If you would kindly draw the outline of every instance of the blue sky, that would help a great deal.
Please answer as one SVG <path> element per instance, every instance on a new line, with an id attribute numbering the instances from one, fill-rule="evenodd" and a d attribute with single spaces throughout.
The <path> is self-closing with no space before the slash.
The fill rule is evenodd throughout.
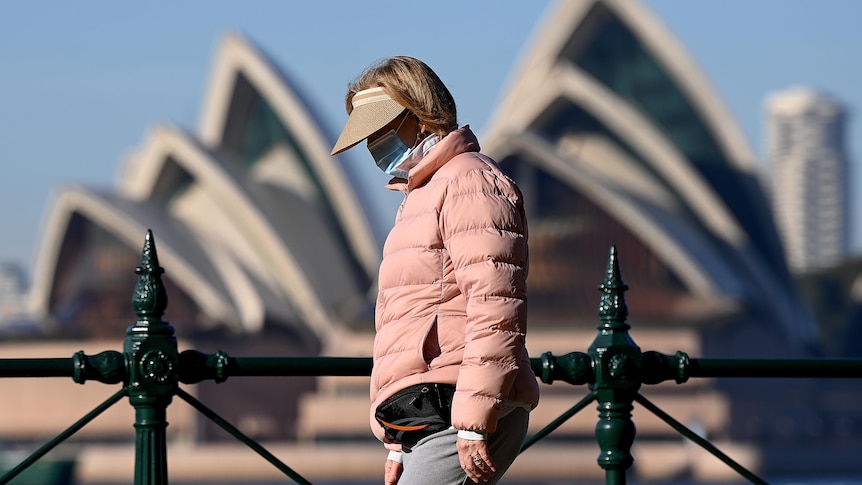
<path id="1" fill-rule="evenodd" d="M 30 269 L 52 195 L 62 185 L 73 184 L 111 189 L 122 158 L 142 141 L 150 127 L 166 121 L 195 131 L 212 59 L 220 34 L 235 29 L 259 45 L 311 98 L 334 133 L 344 120 L 342 99 L 346 84 L 370 62 L 389 55 L 404 54 L 422 58 L 437 71 L 456 96 L 461 121 L 472 125 L 480 134 L 514 65 L 553 2 L 542 0 L 444 0 L 433 2 L 374 1 L 363 3 L 363 12 L 356 11 L 357 2 L 331 0 L 231 2 L 224 0 L 155 1 L 138 3 L 97 0 L 80 3 L 40 0 L 19 0 L 0 3 L 0 225 L 0 262 L 15 261 Z M 862 127 L 855 114 L 862 101 L 862 68 L 856 46 L 862 45 L 862 3 L 855 0 L 643 0 L 697 60 L 743 130 L 756 154 L 762 155 L 762 106 L 766 94 L 798 85 L 817 88 L 848 104 L 851 110 L 850 139 L 854 187 L 861 177 L 854 161 L 862 151 Z M 854 211 L 854 251 L 859 252 L 860 242 L 860 211 Z"/>

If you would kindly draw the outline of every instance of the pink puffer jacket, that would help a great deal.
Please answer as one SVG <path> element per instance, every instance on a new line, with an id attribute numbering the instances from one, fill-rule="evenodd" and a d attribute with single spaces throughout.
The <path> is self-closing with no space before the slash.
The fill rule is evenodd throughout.
<path id="1" fill-rule="evenodd" d="M 538 386 L 525 345 L 527 326 L 526 282 L 528 266 L 527 229 L 521 192 L 491 159 L 479 153 L 478 141 L 467 126 L 448 134 L 411 170 L 408 183 L 396 178 L 388 188 L 405 192 L 405 197 L 384 247 L 383 260 L 379 270 L 374 363 L 371 379 L 371 426 L 376 436 L 383 441 L 383 430 L 373 417 L 374 410 L 384 399 L 413 384 L 429 382 L 457 384 L 453 405 L 452 424 L 458 429 L 489 433 L 495 432 L 498 411 L 504 402 L 524 403 L 533 407 L 538 403 Z"/>

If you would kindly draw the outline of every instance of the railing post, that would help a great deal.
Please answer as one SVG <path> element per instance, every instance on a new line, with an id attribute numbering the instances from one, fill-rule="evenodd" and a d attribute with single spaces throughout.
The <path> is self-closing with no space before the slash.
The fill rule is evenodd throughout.
<path id="1" fill-rule="evenodd" d="M 165 271 L 159 265 L 153 233 L 148 231 L 142 253 L 140 265 L 135 269 L 138 276 L 133 302 L 138 319 L 127 331 L 124 347 L 129 378 L 129 399 L 135 410 L 136 446 L 135 485 L 167 485 L 166 410 L 178 388 L 178 347 L 173 327 L 161 318 L 167 305 L 167 297 L 160 275 Z"/>
<path id="2" fill-rule="evenodd" d="M 630 451 L 635 437 L 635 426 L 631 418 L 634 400 L 641 385 L 643 358 L 640 348 L 631 339 L 628 332 L 630 326 L 626 323 L 627 309 L 624 293 L 628 288 L 622 281 L 615 247 L 611 247 L 605 278 L 599 288 L 602 293 L 599 311 L 601 322 L 597 327 L 599 333 L 587 351 L 595 367 L 595 382 L 593 389 L 597 397 L 599 421 L 596 426 L 596 436 L 601 452 L 597 462 L 606 471 L 606 484 L 625 484 L 627 470 L 634 461 Z"/>

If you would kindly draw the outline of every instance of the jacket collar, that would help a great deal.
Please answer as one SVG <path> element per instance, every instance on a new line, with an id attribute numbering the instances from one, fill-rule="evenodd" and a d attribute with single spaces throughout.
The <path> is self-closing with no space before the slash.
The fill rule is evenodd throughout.
<path id="1" fill-rule="evenodd" d="M 408 179 L 398 178 L 392 179 L 386 187 L 392 190 L 411 190 L 427 182 L 436 171 L 457 155 L 467 152 L 478 152 L 480 148 L 477 138 L 471 130 L 468 124 L 449 133 L 432 148 L 424 158 L 417 163 L 409 172 Z"/>

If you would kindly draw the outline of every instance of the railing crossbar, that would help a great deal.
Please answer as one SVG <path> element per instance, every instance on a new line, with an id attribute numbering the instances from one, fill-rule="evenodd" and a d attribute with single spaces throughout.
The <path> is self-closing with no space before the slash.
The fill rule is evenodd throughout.
<path id="1" fill-rule="evenodd" d="M 814 377 L 831 378 L 857 378 L 862 377 L 862 359 L 741 359 L 691 358 L 688 369 L 689 377 L 743 377 L 750 378 L 754 377 L 777 378 L 781 377 L 798 378 Z"/>
<path id="2" fill-rule="evenodd" d="M 291 376 L 370 376 L 373 363 L 371 357 L 228 357 L 227 376 L 273 376 L 278 377 Z M 538 358 L 531 358 L 531 368 L 540 376 L 542 368 L 542 360 Z"/>
<path id="3" fill-rule="evenodd" d="M 209 408 L 200 401 L 179 387 L 176 392 L 176 395 L 185 401 L 235 438 L 248 446 L 284 474 L 292 479 L 297 483 L 303 485 L 314 485 L 307 480 L 276 457 L 264 447 L 249 437 L 244 434 L 234 426 Z"/>
<path id="4" fill-rule="evenodd" d="M 228 364 L 228 375 L 233 376 L 324 376 L 328 375 L 351 376 L 370 376 L 372 363 L 371 357 L 230 357 Z"/>
<path id="5" fill-rule="evenodd" d="M 67 439 L 121 399 L 127 395 L 128 390 L 124 387 L 68 428 L 34 452 L 24 460 L 1 477 L 0 478 L 0 485 L 6 484 L 48 453 L 59 444 Z"/>
<path id="6" fill-rule="evenodd" d="M 0 359 L 0 378 L 14 378 L 19 377 L 23 378 L 40 377 L 73 377 L 74 370 L 73 358 L 22 358 L 20 359 Z"/>
<path id="7" fill-rule="evenodd" d="M 643 406 L 665 422 L 685 437 L 706 450 L 726 464 L 742 476 L 751 482 L 760 485 L 768 485 L 767 482 L 748 470 L 724 453 L 711 443 L 702 437 L 692 431 L 687 427 L 666 413 L 638 392 L 634 400 Z"/>

